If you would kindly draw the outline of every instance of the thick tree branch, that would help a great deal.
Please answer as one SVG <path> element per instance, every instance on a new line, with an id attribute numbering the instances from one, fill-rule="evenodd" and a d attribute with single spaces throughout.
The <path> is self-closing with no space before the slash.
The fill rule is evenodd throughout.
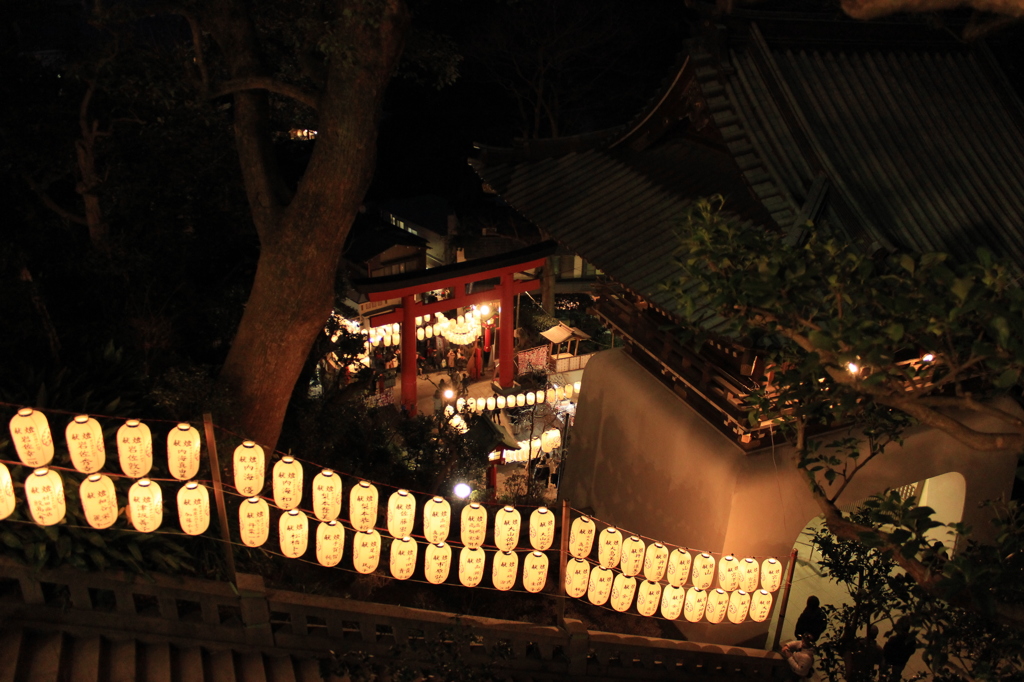
<path id="1" fill-rule="evenodd" d="M 1020 0 L 842 0 L 842 7 L 845 13 L 856 19 L 871 19 L 904 12 L 936 12 L 966 7 L 971 7 L 980 11 L 1015 17 L 1024 16 L 1024 3 Z"/>
<path id="2" fill-rule="evenodd" d="M 242 78 L 235 78 L 224 83 L 209 96 L 213 98 L 248 90 L 264 90 L 290 98 L 316 111 L 319 105 L 319 95 L 305 90 L 298 86 L 264 76 L 249 76 Z"/>
<path id="3" fill-rule="evenodd" d="M 23 177 L 30 188 L 39 198 L 44 205 L 60 217 L 76 224 L 84 225 L 88 224 L 85 217 L 74 213 L 65 209 L 59 205 L 50 197 L 45 188 L 38 184 L 27 174 L 23 174 Z"/>

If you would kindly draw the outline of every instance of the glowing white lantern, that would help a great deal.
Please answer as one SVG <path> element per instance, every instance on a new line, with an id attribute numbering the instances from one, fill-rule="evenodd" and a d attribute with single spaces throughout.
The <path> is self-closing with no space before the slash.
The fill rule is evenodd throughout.
<path id="1" fill-rule="evenodd" d="M 431 325 L 429 326 L 424 327 L 425 337 L 429 339 L 434 337 L 434 327 L 435 326 Z"/>
<path id="2" fill-rule="evenodd" d="M 534 551 L 527 554 L 524 559 L 523 574 L 523 584 L 525 589 L 529 592 L 534 593 L 538 593 L 542 591 L 546 585 L 549 562 L 547 555 L 540 551 Z"/>
<path id="3" fill-rule="evenodd" d="M 526 392 L 525 397 L 526 405 L 531 406 L 535 405 L 535 394 L 532 392 Z M 517 402 L 518 404 L 518 399 Z"/>
<path id="4" fill-rule="evenodd" d="M 571 400 L 573 396 L 574 392 L 574 386 L 571 384 L 565 386 L 564 394 L 566 399 Z"/>
<path id="5" fill-rule="evenodd" d="M 729 619 L 732 623 L 737 624 L 744 622 L 746 619 L 751 600 L 750 594 L 743 590 L 737 590 L 732 593 L 729 601 L 728 614 Z"/>
<path id="6" fill-rule="evenodd" d="M 340 477 L 332 469 L 323 469 L 312 481 L 312 499 L 313 511 L 319 521 L 324 522 L 334 520 L 340 515 L 342 497 L 342 483 Z"/>
<path id="7" fill-rule="evenodd" d="M 355 570 L 362 574 L 371 574 L 378 568 L 381 546 L 381 537 L 375 529 L 356 533 L 353 542 L 353 562 Z"/>
<path id="8" fill-rule="evenodd" d="M 128 512 L 132 525 L 140 532 L 147 533 L 157 530 L 161 525 L 163 516 L 163 507 L 162 492 L 158 483 L 146 478 L 138 479 L 130 488 L 128 495 L 129 499 Z"/>
<path id="9" fill-rule="evenodd" d="M 272 477 L 273 494 L 276 506 L 283 510 L 295 509 L 301 503 L 303 480 L 303 466 L 290 456 L 285 456 L 274 465 Z"/>
<path id="10" fill-rule="evenodd" d="M 707 596 L 707 603 L 705 609 L 705 616 L 708 621 L 715 624 L 720 623 L 724 620 L 728 608 L 729 600 L 729 594 L 720 588 L 718 588 L 709 592 Z"/>
<path id="11" fill-rule="evenodd" d="M 547 448 L 544 452 L 551 452 L 559 448 L 562 444 L 561 433 L 558 429 L 551 429 L 546 432 L 548 437 Z"/>
<path id="12" fill-rule="evenodd" d="M 767 591 L 763 589 L 757 591 L 752 594 L 749 608 L 749 617 L 756 622 L 764 622 L 769 616 L 771 612 L 772 602 L 772 595 Z"/>
<path id="13" fill-rule="evenodd" d="M 0 463 L 0 520 L 7 518 L 14 510 L 16 506 L 16 500 L 12 478 L 8 469 L 5 464 Z"/>
<path id="14" fill-rule="evenodd" d="M 299 510 L 290 510 L 279 517 L 279 541 L 282 554 L 289 558 L 298 558 L 304 555 L 308 547 L 308 519 L 305 513 Z"/>
<path id="15" fill-rule="evenodd" d="M 316 551 L 317 561 L 322 565 L 328 567 L 336 566 L 343 559 L 345 530 L 342 524 L 335 520 L 327 522 L 320 522 L 317 529 L 316 538 Z"/>
<path id="16" fill-rule="evenodd" d="M 521 515 L 514 507 L 506 505 L 496 513 L 494 525 L 494 538 L 495 544 L 500 551 L 507 552 L 516 548 L 519 539 L 521 523 Z"/>
<path id="17" fill-rule="evenodd" d="M 769 592 L 774 592 L 778 590 L 781 584 L 782 578 L 782 565 L 776 558 L 770 558 L 762 562 L 761 571 L 761 587 Z"/>
<path id="18" fill-rule="evenodd" d="M 538 390 L 535 395 L 535 403 L 538 405 L 542 405 L 545 401 L 545 390 Z"/>
<path id="19" fill-rule="evenodd" d="M 391 495 L 388 502 L 387 521 L 388 532 L 394 538 L 399 539 L 406 536 L 411 535 L 415 519 L 416 498 L 410 494 L 408 490 L 400 489 Z"/>
<path id="20" fill-rule="evenodd" d="M 479 548 L 467 548 L 460 550 L 459 573 L 459 580 L 462 585 L 468 587 L 476 587 L 481 581 L 483 576 L 485 559 L 485 553 L 483 549 Z"/>
<path id="21" fill-rule="evenodd" d="M 152 467 L 152 439 L 150 430 L 148 426 L 135 419 L 130 419 L 117 430 L 117 443 L 120 466 L 125 475 L 132 478 L 140 478 L 147 475 Z"/>
<path id="22" fill-rule="evenodd" d="M 198 430 L 187 423 L 180 423 L 168 433 L 167 440 L 168 468 L 172 476 L 178 480 L 184 481 L 194 478 L 199 469 L 200 461 L 201 440 Z"/>
<path id="23" fill-rule="evenodd" d="M 433 332 L 435 336 L 439 336 L 441 334 L 442 328 L 440 323 L 435 323 L 432 327 Z"/>
<path id="24" fill-rule="evenodd" d="M 236 448 L 233 455 L 234 465 L 234 484 L 239 494 L 250 497 L 258 495 L 264 487 L 265 460 L 263 448 L 253 441 L 247 440 Z"/>
<path id="25" fill-rule="evenodd" d="M 599 560 L 600 566 L 606 568 L 613 568 L 618 565 L 621 557 L 622 541 L 621 533 L 614 527 L 607 527 L 599 536 L 598 544 Z"/>
<path id="26" fill-rule="evenodd" d="M 210 503 L 208 490 L 195 481 L 189 481 L 178 490 L 177 497 L 177 507 L 180 527 L 185 534 L 194 536 L 202 534 L 208 529 L 210 521 Z"/>
<path id="27" fill-rule="evenodd" d="M 481 547 L 486 537 L 487 525 L 487 511 L 478 503 L 473 502 L 464 507 L 461 513 L 460 524 L 460 537 L 464 547 L 477 548 Z"/>
<path id="28" fill-rule="evenodd" d="M 422 341 L 426 338 L 424 329 L 419 327 L 416 331 L 416 336 L 418 341 Z"/>
<path id="29" fill-rule="evenodd" d="M 51 433 L 46 416 L 42 412 L 27 408 L 22 408 L 10 419 L 9 428 L 12 440 L 19 458 L 25 466 L 36 467 L 44 467 L 53 459 L 54 449 Z"/>
<path id="30" fill-rule="evenodd" d="M 670 585 L 674 587 L 679 587 L 685 584 L 689 577 L 692 558 L 689 552 L 681 548 L 677 548 L 670 553 L 667 570 L 667 579 Z"/>
<path id="31" fill-rule="evenodd" d="M 487 410 L 491 411 L 495 410 L 497 406 L 496 400 L 493 396 L 486 399 L 486 406 Z"/>
<path id="32" fill-rule="evenodd" d="M 418 545 L 411 537 L 407 536 L 401 539 L 393 540 L 391 544 L 390 555 L 390 572 L 393 577 L 400 580 L 405 580 L 411 577 L 415 570 L 418 551 Z"/>
<path id="33" fill-rule="evenodd" d="M 565 389 L 562 387 L 558 387 L 555 392 L 556 402 L 561 401 L 565 399 Z"/>
<path id="34" fill-rule="evenodd" d="M 519 561 L 516 553 L 512 551 L 499 551 L 494 556 L 492 566 L 492 583 L 494 587 L 500 591 L 510 591 L 515 584 L 517 578 Z"/>
<path id="35" fill-rule="evenodd" d="M 574 520 L 571 525 L 569 543 L 569 551 L 571 555 L 576 558 L 584 558 L 589 556 L 593 545 L 595 530 L 595 525 L 592 519 L 586 516 L 581 516 Z"/>
<path id="36" fill-rule="evenodd" d="M 483 398 L 478 398 L 475 403 L 475 412 L 480 414 L 486 409 L 487 405 L 487 401 Z"/>
<path id="37" fill-rule="evenodd" d="M 693 561 L 692 574 L 692 581 L 694 586 L 702 590 L 707 590 L 713 582 L 715 570 L 715 560 L 710 554 L 705 552 L 698 555 Z"/>
<path id="38" fill-rule="evenodd" d="M 102 429 L 98 422 L 87 415 L 78 415 L 67 425 L 65 433 L 68 448 L 73 465 L 77 471 L 86 474 L 91 474 L 101 470 L 105 463 L 105 450 Z"/>
<path id="39" fill-rule="evenodd" d="M 640 614 L 646 616 L 653 616 L 658 610 L 661 601 L 662 591 L 660 583 L 648 580 L 641 581 L 637 598 L 637 609 Z"/>
<path id="40" fill-rule="evenodd" d="M 249 497 L 239 505 L 239 530 L 243 544 L 250 547 L 258 547 L 263 545 L 269 537 L 269 525 L 270 517 L 269 506 L 266 501 L 256 497 Z"/>
<path id="41" fill-rule="evenodd" d="M 708 595 L 706 591 L 692 586 L 688 591 L 684 604 L 683 615 L 690 622 L 697 622 L 703 617 Z"/>
<path id="42" fill-rule="evenodd" d="M 376 522 L 378 509 L 378 492 L 375 486 L 365 480 L 359 482 L 350 492 L 349 516 L 352 527 L 357 531 L 364 531 L 373 528 Z"/>
<path id="43" fill-rule="evenodd" d="M 432 584 L 443 584 L 447 579 L 450 571 L 452 558 L 452 550 L 446 543 L 428 544 L 425 553 L 424 571 L 427 581 Z"/>
<path id="44" fill-rule="evenodd" d="M 518 407 L 524 407 L 526 404 L 526 398 L 524 394 L 520 393 L 515 396 L 515 402 Z"/>
<path id="45" fill-rule="evenodd" d="M 506 409 L 506 400 L 505 396 L 498 396 L 496 399 L 496 409 Z"/>
<path id="46" fill-rule="evenodd" d="M 392 344 L 392 335 L 389 333 L 384 335 L 383 340 L 383 345 L 387 347 L 391 346 Z"/>
<path id="47" fill-rule="evenodd" d="M 741 563 L 731 555 L 727 555 L 720 560 L 718 568 L 718 574 L 719 586 L 725 590 L 731 592 L 739 588 Z"/>
<path id="48" fill-rule="evenodd" d="M 66 505 L 62 480 L 58 472 L 44 467 L 36 469 L 25 480 L 25 494 L 32 518 L 39 526 L 49 526 L 57 524 L 64 518 L 66 511 Z"/>
<path id="49" fill-rule="evenodd" d="M 615 573 L 610 569 L 599 566 L 592 570 L 590 575 L 587 593 L 588 600 L 595 605 L 602 606 L 607 602 L 611 594 Z"/>
<path id="50" fill-rule="evenodd" d="M 646 547 L 644 543 L 639 537 L 634 535 L 623 542 L 622 552 L 620 560 L 620 569 L 624 575 L 631 577 L 639 574 L 643 566 Z"/>
<path id="51" fill-rule="evenodd" d="M 747 592 L 752 593 L 757 589 L 760 572 L 760 568 L 758 562 L 753 558 L 749 557 L 743 559 L 740 563 L 740 574 L 739 587 Z"/>
<path id="52" fill-rule="evenodd" d="M 531 546 L 536 550 L 544 551 L 550 548 L 553 542 L 555 526 L 555 517 L 553 513 L 545 507 L 539 507 L 531 513 L 530 520 L 529 534 Z"/>
<path id="53" fill-rule="evenodd" d="M 573 383 L 574 393 L 579 394 L 581 387 L 581 381 L 577 381 Z"/>
<path id="54" fill-rule="evenodd" d="M 678 586 L 669 585 L 664 588 L 661 603 L 661 615 L 668 620 L 675 620 L 679 618 L 682 612 L 686 593 L 686 589 Z"/>
<path id="55" fill-rule="evenodd" d="M 644 563 L 644 575 L 647 580 L 657 582 L 661 580 L 665 574 L 669 553 L 667 548 L 661 543 L 656 542 L 647 547 Z"/>
<path id="56" fill-rule="evenodd" d="M 80 499 L 85 517 L 90 526 L 97 529 L 105 529 L 111 527 L 118 517 L 118 506 L 115 489 L 113 482 L 109 477 L 102 474 L 91 474 L 80 484 Z"/>
<path id="57" fill-rule="evenodd" d="M 614 580 L 611 597 L 611 604 L 613 609 L 619 612 L 625 612 L 631 607 L 636 590 L 636 579 L 622 574 L 617 574 Z"/>
<path id="58" fill-rule="evenodd" d="M 566 566 L 565 587 L 566 592 L 570 597 L 579 598 L 586 594 L 588 588 L 590 572 L 590 563 L 584 559 L 574 558 L 568 562 Z"/>
<path id="59" fill-rule="evenodd" d="M 400 324 L 396 322 L 391 325 L 391 330 L 392 334 L 399 334 L 401 329 Z"/>
<path id="60" fill-rule="evenodd" d="M 450 505 L 445 499 L 439 496 L 435 496 L 425 503 L 423 511 L 424 517 L 424 537 L 428 543 L 435 544 L 443 542 L 447 539 L 450 529 L 451 512 Z"/>

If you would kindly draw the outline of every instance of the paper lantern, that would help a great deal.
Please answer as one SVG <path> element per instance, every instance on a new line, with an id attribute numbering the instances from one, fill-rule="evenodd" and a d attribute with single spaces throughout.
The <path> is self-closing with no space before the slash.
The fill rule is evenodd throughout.
<path id="1" fill-rule="evenodd" d="M 383 340 L 383 345 L 387 347 L 391 346 L 392 344 L 393 339 L 392 338 L 392 334 L 388 333 L 384 335 Z"/>
<path id="2" fill-rule="evenodd" d="M 728 609 L 728 617 L 730 621 L 735 624 L 740 624 L 746 620 L 747 614 L 751 601 L 750 594 L 743 590 L 737 590 L 731 593 Z"/>
<path id="3" fill-rule="evenodd" d="M 725 590 L 731 592 L 739 588 L 741 563 L 731 555 L 727 555 L 720 560 L 718 568 L 718 576 L 719 586 Z"/>
<path id="4" fill-rule="evenodd" d="M 274 465 L 272 476 L 272 482 L 273 494 L 276 506 L 283 510 L 290 510 L 298 507 L 302 498 L 303 476 L 303 466 L 290 456 L 285 456 Z"/>
<path id="5" fill-rule="evenodd" d="M 520 393 L 515 398 L 517 407 L 522 407 L 526 406 L 526 398 L 524 394 Z"/>
<path id="6" fill-rule="evenodd" d="M 313 511 L 319 521 L 324 522 L 334 520 L 340 515 L 342 495 L 342 483 L 339 475 L 330 469 L 323 469 L 312 481 L 312 499 Z"/>
<path id="7" fill-rule="evenodd" d="M 281 552 L 287 558 L 298 558 L 304 555 L 308 547 L 308 520 L 306 514 L 299 510 L 291 510 L 279 516 L 279 541 Z"/>
<path id="8" fill-rule="evenodd" d="M 73 465 L 77 471 L 86 474 L 92 474 L 102 469 L 105 463 L 105 450 L 102 429 L 98 422 L 87 415 L 77 415 L 67 426 L 65 431 L 66 441 Z"/>
<path id="9" fill-rule="evenodd" d="M 156 530 L 161 526 L 163 515 L 163 507 L 162 492 L 158 483 L 146 478 L 141 478 L 130 487 L 128 496 L 129 500 L 128 513 L 132 524 L 139 532 L 148 533 Z"/>
<path id="10" fill-rule="evenodd" d="M 532 392 L 526 392 L 525 397 L 526 405 L 531 406 L 535 405 L 535 394 Z"/>
<path id="11" fill-rule="evenodd" d="M 375 486 L 365 480 L 359 482 L 350 492 L 349 516 L 352 527 L 357 531 L 369 530 L 375 526 L 378 510 L 378 492 Z"/>
<path id="12" fill-rule="evenodd" d="M 447 579 L 450 571 L 452 558 L 452 551 L 449 545 L 445 543 L 439 543 L 435 544 L 428 544 L 426 548 L 425 555 L 424 570 L 427 581 L 432 584 L 443 584 Z"/>
<path id="13" fill-rule="evenodd" d="M 24 481 L 26 498 L 32 518 L 39 526 L 49 526 L 57 524 L 66 516 L 66 505 L 62 479 L 57 471 L 44 467 L 35 469 Z"/>
<path id="14" fill-rule="evenodd" d="M 539 507 L 531 513 L 530 519 L 529 536 L 532 549 L 544 551 L 549 549 L 553 542 L 555 526 L 555 516 L 547 507 Z"/>
<path id="15" fill-rule="evenodd" d="M 486 409 L 487 405 L 487 401 L 483 398 L 478 398 L 475 403 L 475 412 L 480 414 Z"/>
<path id="16" fill-rule="evenodd" d="M 109 477 L 101 474 L 92 474 L 81 482 L 79 495 L 83 511 L 87 521 L 90 526 L 97 529 L 107 529 L 116 521 L 119 512 L 114 484 Z"/>
<path id="17" fill-rule="evenodd" d="M 561 401 L 565 399 L 565 389 L 562 387 L 557 387 L 555 393 L 556 402 Z"/>
<path id="18" fill-rule="evenodd" d="M 50 463 L 53 457 L 54 451 L 50 428 L 46 417 L 42 412 L 28 408 L 22 408 L 10 419 L 9 428 L 12 440 L 19 458 L 28 467 L 43 467 Z"/>
<path id="19" fill-rule="evenodd" d="M 678 586 L 669 585 L 664 588 L 661 603 L 661 616 L 668 620 L 675 620 L 679 618 L 682 612 L 686 594 L 686 589 Z"/>
<path id="20" fill-rule="evenodd" d="M 415 519 L 415 512 L 416 504 L 415 497 L 410 494 L 408 490 L 400 489 L 391 495 L 388 502 L 387 523 L 389 534 L 394 538 L 399 539 L 406 536 L 411 535 Z"/>
<path id="21" fill-rule="evenodd" d="M 774 592 L 778 590 L 782 581 L 782 565 L 776 558 L 770 558 L 762 562 L 761 571 L 761 587 L 769 592 Z"/>
<path id="22" fill-rule="evenodd" d="M 541 405 L 545 402 L 545 398 L 546 394 L 544 390 L 538 390 L 535 395 L 535 402 L 537 405 Z"/>
<path id="23" fill-rule="evenodd" d="M 434 496 L 425 503 L 423 511 L 424 517 L 424 537 L 428 543 L 435 544 L 447 541 L 450 529 L 451 511 L 449 502 L 440 496 Z"/>
<path id="24" fill-rule="evenodd" d="M 565 386 L 564 392 L 565 398 L 571 400 L 573 396 L 574 392 L 574 386 L 571 384 Z"/>
<path id="25" fill-rule="evenodd" d="M 426 338 L 424 329 L 419 327 L 416 331 L 416 337 L 418 341 L 422 341 Z"/>
<path id="26" fill-rule="evenodd" d="M 757 589 L 760 572 L 760 568 L 756 559 L 749 557 L 743 559 L 740 563 L 740 572 L 739 587 L 747 592 L 752 593 Z"/>
<path id="27" fill-rule="evenodd" d="M 270 519 L 269 506 L 266 501 L 256 497 L 251 497 L 243 501 L 239 507 L 239 531 L 243 544 L 250 547 L 258 547 L 263 545 L 269 537 L 269 523 Z"/>
<path id="28" fill-rule="evenodd" d="M 342 524 L 335 520 L 325 522 L 320 522 L 317 529 L 316 538 L 316 551 L 317 561 L 322 565 L 328 567 L 336 566 L 343 559 L 345 530 Z"/>
<path id="29" fill-rule="evenodd" d="M 117 444 L 120 466 L 125 475 L 132 478 L 140 478 L 146 476 L 152 468 L 152 441 L 151 432 L 148 426 L 135 419 L 129 419 L 117 431 Z"/>
<path id="30" fill-rule="evenodd" d="M 463 545 L 470 548 L 480 548 L 486 538 L 487 526 L 487 511 L 478 503 L 473 502 L 465 506 L 461 512 L 460 527 L 460 535 Z"/>
<path id="31" fill-rule="evenodd" d="M 545 452 L 551 452 L 557 449 L 561 446 L 561 432 L 557 429 L 551 429 L 546 432 L 547 437 L 547 444 Z"/>
<path id="32" fill-rule="evenodd" d="M 620 559 L 620 569 L 624 575 L 631 577 L 639 574 L 643 566 L 646 547 L 643 541 L 637 536 L 633 535 L 623 542 L 622 551 Z"/>
<path id="33" fill-rule="evenodd" d="M 498 396 L 496 399 L 496 409 L 506 409 L 506 400 L 505 396 Z"/>
<path id="34" fill-rule="evenodd" d="M 16 499 L 11 475 L 6 465 L 0 462 L 0 521 L 11 515 L 16 507 Z"/>
<path id="35" fill-rule="evenodd" d="M 198 430 L 187 423 L 180 423 L 168 433 L 167 440 L 168 468 L 172 476 L 181 481 L 191 480 L 198 473 L 200 462 L 201 439 Z"/>
<path id="36" fill-rule="evenodd" d="M 570 597 L 579 598 L 586 594 L 589 585 L 590 563 L 584 559 L 574 558 L 566 564 L 565 587 L 566 592 Z"/>
<path id="37" fill-rule="evenodd" d="M 622 537 L 620 532 L 614 527 L 609 527 L 600 533 L 598 542 L 599 562 L 600 566 L 606 568 L 615 568 L 619 563 L 621 557 L 622 543 Z"/>
<path id="38" fill-rule="evenodd" d="M 246 496 L 256 496 L 262 491 L 264 484 L 265 461 L 263 448 L 251 440 L 247 440 L 236 448 L 233 455 L 234 465 L 234 485 L 240 494 Z"/>
<path id="39" fill-rule="evenodd" d="M 713 582 L 715 570 L 715 560 L 710 554 L 705 552 L 698 555 L 693 561 L 692 574 L 692 581 L 694 586 L 703 590 L 707 590 Z"/>
<path id="40" fill-rule="evenodd" d="M 577 381 L 573 383 L 574 393 L 579 394 L 581 387 L 581 381 Z"/>
<path id="41" fill-rule="evenodd" d="M 434 337 L 434 326 L 432 325 L 424 328 L 425 336 L 425 337 L 429 339 Z"/>
<path id="42" fill-rule="evenodd" d="M 660 583 L 648 580 L 643 580 L 640 585 L 637 598 L 637 609 L 640 614 L 646 616 L 652 616 L 658 611 L 661 601 L 662 591 Z"/>
<path id="43" fill-rule="evenodd" d="M 707 595 L 707 601 L 705 609 L 705 616 L 708 621 L 715 624 L 720 623 L 724 620 L 728 608 L 729 600 L 729 594 L 720 588 L 710 591 Z"/>
<path id="44" fill-rule="evenodd" d="M 697 622 L 703 617 L 708 595 L 706 591 L 692 586 L 688 591 L 684 603 L 683 616 L 690 622 Z"/>
<path id="45" fill-rule="evenodd" d="M 493 396 L 488 398 L 487 397 L 486 406 L 489 411 L 493 411 L 496 407 L 496 400 Z"/>
<path id="46" fill-rule="evenodd" d="M 613 609 L 619 612 L 625 612 L 631 607 L 636 590 L 636 579 L 622 574 L 617 574 L 613 582 L 611 598 L 611 604 Z"/>
<path id="47" fill-rule="evenodd" d="M 527 554 L 524 559 L 523 574 L 523 584 L 525 589 L 529 592 L 534 593 L 538 593 L 542 591 L 546 585 L 549 562 L 547 555 L 540 551 L 534 551 Z"/>
<path id="48" fill-rule="evenodd" d="M 595 530 L 595 525 L 592 519 L 586 516 L 581 516 L 574 520 L 571 525 L 569 543 L 569 551 L 571 555 L 576 558 L 584 558 L 589 556 L 593 545 Z"/>
<path id="49" fill-rule="evenodd" d="M 591 572 L 588 585 L 587 594 L 588 599 L 593 605 L 601 606 L 605 604 L 610 597 L 615 576 L 615 572 L 605 567 L 599 566 L 594 568 Z"/>
<path id="50" fill-rule="evenodd" d="M 643 570 L 645 578 L 650 581 L 659 582 L 663 577 L 666 570 L 669 553 L 667 548 L 661 543 L 656 542 L 647 547 L 645 557 Z"/>
<path id="51" fill-rule="evenodd" d="M 767 590 L 761 589 L 751 594 L 751 599 L 748 612 L 751 619 L 755 622 L 764 622 L 769 616 L 771 612 L 772 602 L 772 595 Z"/>
<path id="52" fill-rule="evenodd" d="M 494 556 L 492 566 L 492 583 L 495 588 L 500 591 L 510 591 L 515 584 L 517 578 L 519 561 L 516 553 L 512 551 L 499 551 Z"/>
<path id="53" fill-rule="evenodd" d="M 506 552 L 514 550 L 518 544 L 521 522 L 521 515 L 514 507 L 507 505 L 496 512 L 494 526 L 494 543 L 500 551 Z"/>
<path id="54" fill-rule="evenodd" d="M 378 568 L 381 546 L 381 537 L 375 529 L 356 533 L 353 540 L 353 562 L 355 570 L 362 574 L 371 574 Z"/>
<path id="55" fill-rule="evenodd" d="M 400 580 L 405 580 L 411 577 L 415 570 L 418 551 L 417 543 L 410 537 L 406 537 L 392 541 L 390 551 L 390 572 L 393 577 Z"/>
<path id="56" fill-rule="evenodd" d="M 485 554 L 484 550 L 479 548 L 467 548 L 460 550 L 459 573 L 459 579 L 461 584 L 467 587 L 475 587 L 481 582 L 484 570 Z"/>
<path id="57" fill-rule="evenodd" d="M 690 569 L 692 561 L 692 558 L 689 552 L 681 548 L 676 548 L 671 553 L 669 557 L 667 569 L 667 579 L 670 585 L 674 587 L 679 587 L 685 584 L 689 578 Z"/>
<path id="58" fill-rule="evenodd" d="M 185 534 L 194 536 L 202 534 L 208 529 L 210 521 L 210 503 L 208 490 L 195 481 L 189 481 L 178 490 L 177 497 L 177 508 L 180 527 Z"/>

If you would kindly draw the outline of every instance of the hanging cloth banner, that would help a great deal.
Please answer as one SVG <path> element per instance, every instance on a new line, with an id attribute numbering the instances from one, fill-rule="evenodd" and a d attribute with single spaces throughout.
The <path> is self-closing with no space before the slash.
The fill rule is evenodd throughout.
<path id="1" fill-rule="evenodd" d="M 317 561 L 322 565 L 328 567 L 336 566 L 343 559 L 345 530 L 337 520 L 326 522 L 320 522 L 317 529 L 316 538 L 316 549 Z"/>
<path id="2" fill-rule="evenodd" d="M 388 502 L 387 525 L 389 534 L 396 539 L 411 535 L 415 519 L 416 500 L 414 496 L 410 494 L 408 490 L 400 489 L 391 495 Z"/>
<path id="3" fill-rule="evenodd" d="M 540 551 L 534 551 L 527 554 L 524 560 L 523 577 L 524 588 L 529 592 L 534 593 L 538 593 L 542 591 L 546 585 L 549 562 L 547 555 Z"/>
<path id="4" fill-rule="evenodd" d="M 513 551 L 517 547 L 520 533 L 521 517 L 520 512 L 510 505 L 506 505 L 496 513 L 494 525 L 494 538 L 495 544 L 500 551 L 505 552 Z"/>
<path id="5" fill-rule="evenodd" d="M 303 477 L 303 468 L 292 456 L 285 456 L 274 465 L 272 476 L 272 486 L 275 505 L 285 511 L 297 508 L 302 499 Z"/>
<path id="6" fill-rule="evenodd" d="M 106 529 L 113 525 L 117 518 L 119 511 L 114 483 L 108 476 L 96 473 L 90 475 L 82 481 L 79 491 L 80 500 L 87 523 L 95 529 Z"/>
<path id="7" fill-rule="evenodd" d="M 427 581 L 433 584 L 441 584 L 445 582 L 449 576 L 452 559 L 452 551 L 450 546 L 444 543 L 431 544 L 426 546 L 424 568 Z"/>
<path id="8" fill-rule="evenodd" d="M 9 428 L 13 444 L 20 460 L 27 466 L 35 468 L 47 466 L 53 458 L 54 450 L 51 433 L 46 416 L 41 412 L 28 408 L 22 408 L 13 416 L 9 423 Z"/>
<path id="9" fill-rule="evenodd" d="M 69 422 L 65 430 L 66 441 L 73 465 L 78 472 L 85 474 L 91 474 L 100 471 L 105 464 L 105 450 L 102 429 L 98 421 L 86 415 L 78 415 Z"/>
<path id="10" fill-rule="evenodd" d="M 137 479 L 148 475 L 152 467 L 152 435 L 148 426 L 136 419 L 129 419 L 117 430 L 117 444 L 120 466 L 126 476 Z"/>
<path id="11" fill-rule="evenodd" d="M 168 469 L 172 476 L 180 481 L 190 480 L 198 473 L 200 462 L 201 442 L 198 430 L 187 423 L 180 423 L 168 432 L 167 439 Z"/>
<path id="12" fill-rule="evenodd" d="M 359 482 L 350 492 L 349 516 L 352 527 L 357 531 L 365 531 L 374 527 L 376 523 L 378 507 L 378 492 L 376 487 L 366 480 Z"/>
<path id="13" fill-rule="evenodd" d="M 464 507 L 461 513 L 460 528 L 460 537 L 464 546 L 470 548 L 480 548 L 486 538 L 487 526 L 487 510 L 478 503 L 473 502 Z"/>
<path id="14" fill-rule="evenodd" d="M 208 529 L 210 521 L 210 503 L 208 490 L 195 481 L 189 481 L 178 490 L 177 497 L 177 503 L 179 523 L 183 532 L 189 535 L 200 535 Z"/>
<path id="15" fill-rule="evenodd" d="M 264 484 L 264 474 L 265 462 L 263 448 L 251 440 L 246 440 L 236 448 L 233 455 L 234 467 L 234 484 L 237 490 L 241 495 L 249 497 L 257 496 L 262 491 Z"/>

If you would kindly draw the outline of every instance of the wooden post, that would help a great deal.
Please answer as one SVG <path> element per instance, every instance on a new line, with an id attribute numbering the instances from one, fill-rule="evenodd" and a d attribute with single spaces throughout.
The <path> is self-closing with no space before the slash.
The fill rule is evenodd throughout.
<path id="1" fill-rule="evenodd" d="M 570 525 L 570 509 L 568 500 L 563 499 L 562 503 L 560 547 L 559 592 L 558 625 L 564 627 L 565 623 L 565 607 L 567 595 L 565 586 Z"/>
<path id="2" fill-rule="evenodd" d="M 409 418 L 417 415 L 417 378 L 418 374 L 417 359 L 417 342 L 415 321 L 416 311 L 414 295 L 407 295 L 402 298 L 402 307 L 403 317 L 401 331 L 401 356 L 400 361 L 401 383 L 401 404 L 405 407 Z"/>
<path id="3" fill-rule="evenodd" d="M 217 509 L 223 551 L 230 582 L 237 583 L 236 571 L 233 553 L 233 546 L 231 542 L 223 490 L 212 417 L 211 413 L 205 413 L 203 418 L 208 451 L 210 460 L 211 475 L 213 484 L 215 501 Z"/>
<path id="4" fill-rule="evenodd" d="M 501 313 L 499 319 L 499 370 L 498 385 L 504 388 L 511 388 L 515 383 L 514 356 L 514 350 L 515 342 L 514 337 L 516 316 L 514 290 L 514 279 L 512 273 L 503 275 L 500 280 L 500 299 Z"/>
<path id="5" fill-rule="evenodd" d="M 798 553 L 795 547 L 791 553 L 786 573 L 786 578 L 783 590 L 778 620 L 776 626 L 772 649 L 778 649 L 780 645 L 781 633 L 787 611 L 789 598 L 789 594 Z"/>

